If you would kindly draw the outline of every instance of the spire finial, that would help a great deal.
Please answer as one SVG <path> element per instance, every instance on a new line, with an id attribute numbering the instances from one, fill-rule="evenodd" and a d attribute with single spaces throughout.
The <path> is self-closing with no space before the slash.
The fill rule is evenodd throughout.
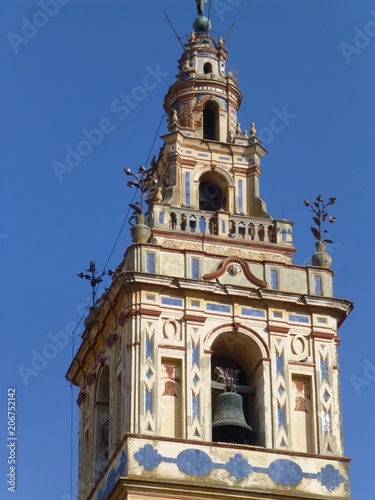
<path id="1" fill-rule="evenodd" d="M 251 136 L 255 136 L 256 132 L 255 126 L 253 121 L 251 124 L 250 133 Z"/>

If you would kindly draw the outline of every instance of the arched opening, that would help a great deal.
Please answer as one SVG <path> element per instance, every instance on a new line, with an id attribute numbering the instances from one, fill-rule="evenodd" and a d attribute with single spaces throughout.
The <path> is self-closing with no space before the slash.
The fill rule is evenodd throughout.
<path id="1" fill-rule="evenodd" d="M 204 65 L 203 69 L 205 74 L 209 74 L 213 72 L 212 68 L 212 64 L 208 62 L 207 61 Z"/>
<path id="2" fill-rule="evenodd" d="M 109 422 L 109 368 L 107 364 L 102 371 L 98 382 L 95 405 L 96 415 L 96 424 L 95 457 L 95 480 L 97 480 L 108 463 L 109 439 L 109 431 L 110 427 Z"/>
<path id="3" fill-rule="evenodd" d="M 227 184 L 224 177 L 214 172 L 210 171 L 211 172 L 206 172 L 201 176 L 199 186 L 199 210 L 203 210 L 215 212 L 221 209 L 225 210 L 227 205 Z"/>
<path id="4" fill-rule="evenodd" d="M 219 141 L 219 108 L 218 104 L 214 101 L 209 101 L 204 108 L 203 113 L 203 139 L 210 140 L 214 140 Z"/>
<path id="5" fill-rule="evenodd" d="M 212 422 L 215 417 L 217 399 L 228 383 L 228 378 L 233 380 L 237 389 L 237 393 L 242 397 L 243 415 L 246 423 L 252 428 L 253 436 L 249 433 L 243 444 L 253 444 L 265 446 L 264 418 L 264 389 L 262 363 L 261 364 L 262 354 L 257 342 L 248 335 L 242 333 L 226 332 L 218 336 L 214 341 L 211 347 L 212 352 L 211 361 L 211 386 Z M 223 442 L 236 442 L 229 437 Z"/>

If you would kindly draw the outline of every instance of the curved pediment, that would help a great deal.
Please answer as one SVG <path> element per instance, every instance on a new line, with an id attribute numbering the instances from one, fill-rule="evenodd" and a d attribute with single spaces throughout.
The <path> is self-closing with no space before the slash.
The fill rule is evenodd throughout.
<path id="1" fill-rule="evenodd" d="M 267 283 L 253 275 L 248 266 L 245 260 L 238 257 L 227 257 L 217 270 L 211 273 L 204 275 L 204 280 L 210 280 L 217 279 L 224 275 L 226 271 L 233 276 L 237 276 L 241 268 L 245 276 L 249 282 L 261 288 L 265 288 L 267 285 Z"/>

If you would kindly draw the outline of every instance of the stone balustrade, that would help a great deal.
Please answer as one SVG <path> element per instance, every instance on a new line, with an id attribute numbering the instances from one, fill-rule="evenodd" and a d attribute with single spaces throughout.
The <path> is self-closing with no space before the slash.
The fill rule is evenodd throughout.
<path id="1" fill-rule="evenodd" d="M 292 245 L 292 239 L 291 235 L 292 223 L 286 220 L 281 220 L 262 218 L 250 217 L 243 215 L 231 215 L 224 211 L 211 212 L 200 210 L 196 210 L 184 207 L 179 208 L 159 205 L 154 205 L 153 210 L 154 218 L 153 223 L 155 228 L 184 232 L 197 233 L 214 236 L 233 238 L 239 240 L 244 240 L 268 243 L 288 244 Z"/>

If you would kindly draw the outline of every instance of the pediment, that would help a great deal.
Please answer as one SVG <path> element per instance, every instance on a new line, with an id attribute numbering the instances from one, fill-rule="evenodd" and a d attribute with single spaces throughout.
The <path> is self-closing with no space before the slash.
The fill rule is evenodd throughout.
<path id="1" fill-rule="evenodd" d="M 222 262 L 217 270 L 211 273 L 204 275 L 204 279 L 208 281 L 220 278 L 227 272 L 232 278 L 238 276 L 242 270 L 243 274 L 248 281 L 252 284 L 258 287 L 263 288 L 267 288 L 267 283 L 264 281 L 256 277 L 251 271 L 246 261 L 238 257 L 229 257 Z"/>

